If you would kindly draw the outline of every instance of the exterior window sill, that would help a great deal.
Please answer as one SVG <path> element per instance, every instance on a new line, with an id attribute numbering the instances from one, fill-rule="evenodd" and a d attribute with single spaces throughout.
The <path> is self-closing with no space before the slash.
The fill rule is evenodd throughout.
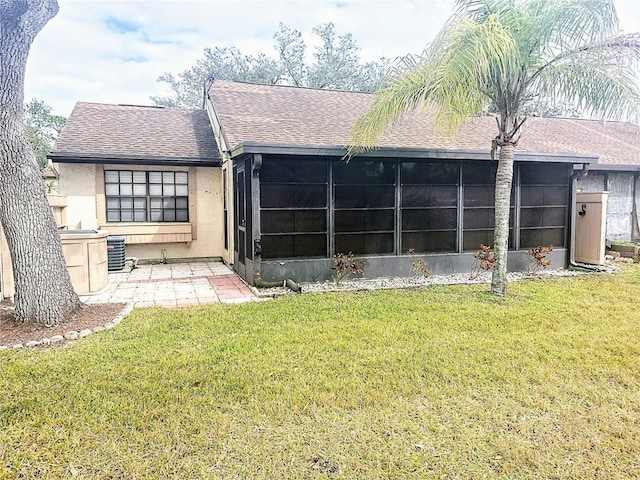
<path id="1" fill-rule="evenodd" d="M 125 244 L 175 243 L 180 242 L 190 243 L 192 240 L 192 225 L 188 222 L 135 222 L 127 223 L 123 222 L 121 223 L 108 223 L 100 225 L 100 229 L 107 230 L 110 235 L 116 235 L 125 236 Z"/>

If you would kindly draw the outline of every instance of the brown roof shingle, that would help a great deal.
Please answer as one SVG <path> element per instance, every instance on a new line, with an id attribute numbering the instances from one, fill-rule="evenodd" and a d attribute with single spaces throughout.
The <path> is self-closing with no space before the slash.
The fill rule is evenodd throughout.
<path id="1" fill-rule="evenodd" d="M 354 121 L 367 110 L 373 98 L 371 94 L 269 85 L 262 85 L 216 80 L 209 89 L 209 96 L 222 127 L 223 133 L 231 150 L 248 143 L 319 147 L 343 147 L 347 142 L 350 129 Z M 525 123 L 522 137 L 518 147 L 519 153 L 563 155 L 597 156 L 600 164 L 626 166 L 640 166 L 640 132 L 637 126 L 619 123 L 561 118 L 529 117 Z M 427 114 L 410 114 L 390 127 L 379 142 L 379 147 L 427 150 L 451 150 L 473 152 L 488 152 L 497 131 L 494 116 L 474 117 L 460 127 L 453 137 L 434 130 L 431 116 Z"/>
<path id="2" fill-rule="evenodd" d="M 219 164 L 220 157 L 206 111 L 143 106 L 115 105 L 81 102 L 77 102 L 64 128 L 55 143 L 50 156 L 54 161 L 71 160 L 78 158 L 143 160 L 169 164 L 182 163 L 205 164 Z"/>

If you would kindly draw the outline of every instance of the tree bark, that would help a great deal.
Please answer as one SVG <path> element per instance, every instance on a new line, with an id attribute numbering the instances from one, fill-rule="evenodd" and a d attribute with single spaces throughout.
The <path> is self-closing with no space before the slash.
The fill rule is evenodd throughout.
<path id="1" fill-rule="evenodd" d="M 22 120 L 26 63 L 30 47 L 36 35 L 59 10 L 56 0 L 0 0 L 0 221 L 4 230 L 13 266 L 15 285 L 15 314 L 18 321 L 56 325 L 80 307 L 81 303 L 71 284 L 54 218 L 46 197 L 45 190 L 35 156 L 24 131 Z"/>
<path id="2" fill-rule="evenodd" d="M 495 189 L 495 216 L 494 239 L 494 256 L 495 260 L 492 274 L 491 293 L 495 295 L 503 297 L 507 295 L 507 257 L 508 251 L 509 229 L 510 206 L 515 150 L 515 144 L 508 143 L 500 147 Z"/>

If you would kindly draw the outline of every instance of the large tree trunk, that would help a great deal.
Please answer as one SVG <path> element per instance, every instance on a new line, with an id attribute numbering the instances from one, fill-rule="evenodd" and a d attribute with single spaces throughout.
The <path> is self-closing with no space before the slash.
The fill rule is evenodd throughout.
<path id="1" fill-rule="evenodd" d="M 32 321 L 49 325 L 57 324 L 82 305 L 72 286 L 66 266 L 56 225 L 46 194 L 35 156 L 24 131 L 22 120 L 25 68 L 30 47 L 36 35 L 59 10 L 56 0 L 0 0 L 0 221 L 4 230 L 13 266 L 16 293 L 15 298 L 16 318 L 23 322 Z"/>
<path id="2" fill-rule="evenodd" d="M 509 231 L 510 204 L 512 184 L 515 147 L 512 143 L 508 143 L 500 148 L 495 189 L 495 208 L 494 253 L 495 260 L 492 275 L 491 292 L 495 295 L 502 296 L 506 296 L 507 292 L 507 262 Z"/>

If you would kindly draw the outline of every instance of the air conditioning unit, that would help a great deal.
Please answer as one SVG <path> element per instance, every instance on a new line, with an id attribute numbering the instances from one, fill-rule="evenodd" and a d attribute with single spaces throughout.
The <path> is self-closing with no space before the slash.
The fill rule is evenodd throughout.
<path id="1" fill-rule="evenodd" d="M 115 271 L 122 270 L 125 266 L 125 236 L 108 236 L 107 239 L 108 267 L 108 271 Z"/>

